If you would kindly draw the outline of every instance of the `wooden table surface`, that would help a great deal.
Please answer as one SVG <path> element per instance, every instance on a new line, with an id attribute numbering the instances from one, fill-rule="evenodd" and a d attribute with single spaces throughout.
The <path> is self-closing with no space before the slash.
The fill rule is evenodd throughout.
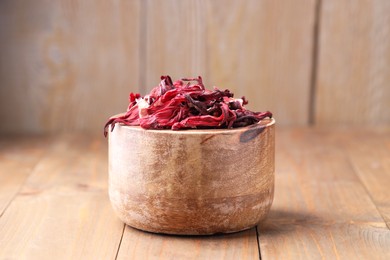
<path id="1" fill-rule="evenodd" d="M 276 135 L 276 181 L 275 200 L 267 220 L 256 228 L 234 234 L 213 236 L 187 237 L 152 234 L 133 229 L 120 222 L 111 209 L 107 193 L 107 149 L 106 140 L 100 136 L 77 135 L 16 137 L 4 136 L 0 138 L 0 259 L 217 259 L 390 259 L 390 128 L 365 129 L 361 128 L 278 128 Z"/>

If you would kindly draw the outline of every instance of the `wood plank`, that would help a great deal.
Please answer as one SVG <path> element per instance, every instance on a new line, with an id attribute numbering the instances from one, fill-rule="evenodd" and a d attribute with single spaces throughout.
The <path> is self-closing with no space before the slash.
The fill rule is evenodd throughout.
<path id="1" fill-rule="evenodd" d="M 159 84 L 161 75 L 170 75 L 174 80 L 186 77 L 195 77 L 199 75 L 206 76 L 206 36 L 205 32 L 206 28 L 205 19 L 205 7 L 203 2 L 194 0 L 183 1 L 167 0 L 158 0 L 156 1 L 147 1 L 146 8 L 145 30 L 146 34 L 145 59 L 145 71 L 144 94 L 149 91 L 155 86 Z"/>
<path id="2" fill-rule="evenodd" d="M 293 221 L 285 220 L 275 220 L 269 221 L 267 225 L 263 227 L 260 235 L 260 239 L 262 259 L 351 259 L 352 256 L 355 259 L 389 259 L 390 254 L 388 247 L 390 240 L 385 224 L 371 223 L 337 223 L 325 225 L 324 223 L 311 223 L 303 219 Z M 284 217 L 289 217 L 289 215 L 281 215 Z"/>
<path id="3" fill-rule="evenodd" d="M 277 120 L 278 125 L 304 125 L 308 123 L 313 41 L 314 14 L 316 1 L 260 1 L 256 0 L 234 1 L 217 0 L 219 1 L 207 1 L 204 9 L 207 27 L 205 40 L 207 41 L 207 81 L 222 88 L 230 88 L 238 97 L 245 96 L 249 99 L 249 108 L 259 111 L 271 110 Z"/>
<path id="4" fill-rule="evenodd" d="M 118 256 L 118 259 L 259 259 L 258 247 L 255 228 L 246 231 L 225 235 L 203 236 L 174 236 L 149 233 L 137 230 L 127 226 L 123 237 Z"/>
<path id="5" fill-rule="evenodd" d="M 10 136 L 2 136 L 0 139 L 0 182 L 1 186 L 0 191 L 0 216 L 2 215 L 9 204 L 20 189 L 46 150 L 49 139 L 42 137 L 32 137 Z"/>
<path id="6" fill-rule="evenodd" d="M 390 257 L 390 233 L 365 188 L 356 175 L 349 161 L 348 156 L 340 146 L 339 141 L 348 135 L 354 135 L 350 130 L 341 135 L 333 134 L 331 130 L 298 129 L 294 130 L 277 132 L 275 201 L 267 220 L 259 226 L 259 236 L 262 259 L 332 258 L 345 259 L 367 258 L 385 259 Z M 354 140 L 359 143 L 359 138 Z"/>
<path id="7" fill-rule="evenodd" d="M 0 1 L 0 47 L 2 55 L 0 62 L 0 117 L 1 121 L 0 132 L 13 133 L 17 132 L 26 133 L 36 132 L 41 133 L 56 133 L 76 130 L 94 132 L 101 132 L 106 119 L 110 116 L 126 110 L 128 103 L 128 92 L 138 90 L 139 80 L 139 39 L 140 1 L 73 1 L 69 0 L 57 1 L 38 0 L 33 2 L 17 1 Z"/>
<path id="8" fill-rule="evenodd" d="M 350 161 L 362 183 L 363 183 L 390 230 L 390 191 L 389 187 L 390 181 L 390 128 L 378 129 L 375 131 L 358 131 L 360 132 L 353 135 L 355 136 L 359 133 L 359 137 L 353 140 L 350 138 L 344 138 L 342 142 L 343 146 L 346 150 L 349 156 Z M 355 142 L 358 138 L 359 142 Z"/>
<path id="9" fill-rule="evenodd" d="M 386 218 L 389 192 L 386 186 L 388 182 L 390 141 L 389 128 L 369 129 L 332 129 L 282 129 L 277 132 L 276 173 L 276 188 L 275 201 L 268 220 L 259 227 L 262 258 L 294 259 L 299 258 L 390 259 L 390 232 L 382 217 Z M 123 225 L 114 215 L 109 204 L 106 187 L 107 159 L 105 140 L 76 136 L 66 136 L 61 138 L 55 138 L 55 142 L 49 146 L 41 139 L 0 139 L 0 167 L 15 167 L 20 162 L 21 169 L 30 167 L 31 160 L 45 154 L 36 166 L 20 192 L 0 219 L 0 258 L 33 259 L 114 258 L 121 238 Z M 230 235 L 203 237 L 182 237 L 151 234 L 126 227 L 119 253 L 118 258 L 148 258 L 233 259 L 258 259 L 258 255 L 255 229 Z M 0 182 L 0 194 L 5 182 Z"/>
<path id="10" fill-rule="evenodd" d="M 123 225 L 115 216 L 108 201 L 107 188 L 107 148 L 104 140 L 91 138 L 86 136 L 65 136 L 58 137 L 51 147 L 49 152 L 38 164 L 18 195 L 0 219 L 0 258 L 15 259 L 114 259 L 116 255 L 123 229 Z"/>
<path id="11" fill-rule="evenodd" d="M 276 1 L 262 1 L 248 0 L 238 1 L 148 1 L 147 5 L 146 48 L 146 69 L 145 92 L 157 85 L 161 74 L 169 74 L 176 78 L 186 76 L 190 77 L 200 75 L 204 76 L 205 83 L 211 87 L 215 85 L 233 90 L 238 97 L 245 95 L 250 101 L 249 108 L 257 110 L 270 110 L 274 112 L 280 124 L 306 124 L 308 120 L 311 56 L 312 43 L 313 39 L 312 30 L 314 22 L 314 7 L 315 1 L 303 1 L 287 3 Z"/>
<path id="12" fill-rule="evenodd" d="M 319 58 L 316 95 L 315 123 L 319 125 L 332 124 L 340 124 L 359 125 L 366 123 L 378 125 L 379 124 L 390 124 L 390 90 L 389 86 L 390 78 L 390 26 L 390 2 L 386 0 L 368 1 L 346 1 L 331 0 L 322 1 L 319 42 Z"/>

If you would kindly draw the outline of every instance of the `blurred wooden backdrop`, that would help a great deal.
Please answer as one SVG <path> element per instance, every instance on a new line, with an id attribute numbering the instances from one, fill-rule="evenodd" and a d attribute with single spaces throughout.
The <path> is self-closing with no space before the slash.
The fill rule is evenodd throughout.
<path id="1" fill-rule="evenodd" d="M 83 131 L 100 134 L 107 117 L 126 109 L 128 93 L 133 91 L 145 94 L 154 86 L 158 84 L 160 75 L 169 74 L 175 78 L 202 75 L 208 85 L 232 89 L 237 96 L 245 95 L 249 100 L 251 109 L 272 111 L 280 125 L 337 125 L 390 124 L 390 1 L 386 0 L 209 0 L 116 0 L 112 1 L 72 0 L 49 1 L 3 0 L 0 5 L 0 133 L 51 133 L 59 131 Z"/>

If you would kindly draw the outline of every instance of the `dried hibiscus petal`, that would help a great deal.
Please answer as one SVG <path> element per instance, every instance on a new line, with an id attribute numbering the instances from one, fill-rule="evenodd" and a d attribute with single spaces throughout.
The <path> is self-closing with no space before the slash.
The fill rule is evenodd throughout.
<path id="1" fill-rule="evenodd" d="M 149 95 L 142 97 L 137 93 L 130 93 L 127 112 L 118 116 L 111 117 L 104 126 L 104 134 L 106 137 L 109 125 L 113 131 L 116 123 L 132 126 L 140 126 L 145 129 L 170 129 L 174 130 L 194 128 L 194 129 L 215 128 L 231 128 L 247 126 L 258 122 L 267 117 L 272 118 L 272 113 L 268 111 L 264 112 L 252 112 L 243 106 L 249 103 L 244 97 L 237 99 L 233 98 L 233 94 L 228 90 L 222 91 L 216 88 L 213 90 L 206 89 L 200 76 L 197 78 L 186 78 L 173 82 L 170 76 L 162 76 L 160 84 L 151 90 Z M 195 85 L 190 83 L 195 81 Z"/>

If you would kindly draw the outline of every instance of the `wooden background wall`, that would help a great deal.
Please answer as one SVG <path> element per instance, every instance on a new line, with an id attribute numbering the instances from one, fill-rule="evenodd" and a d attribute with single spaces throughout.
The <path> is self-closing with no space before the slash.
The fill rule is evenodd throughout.
<path id="1" fill-rule="evenodd" d="M 0 133 L 51 133 L 59 131 L 82 131 L 100 133 L 108 116 L 126 110 L 128 93 L 134 91 L 144 94 L 159 82 L 160 74 L 171 74 L 174 78 L 202 75 L 207 84 L 232 89 L 237 96 L 245 95 L 250 101 L 250 108 L 256 110 L 271 110 L 280 125 L 331 125 L 390 124 L 390 1 L 386 0 L 211 0 L 131 0 L 98 1 L 92 0 L 64 0 L 54 1 L 2 0 L 0 4 Z"/>

